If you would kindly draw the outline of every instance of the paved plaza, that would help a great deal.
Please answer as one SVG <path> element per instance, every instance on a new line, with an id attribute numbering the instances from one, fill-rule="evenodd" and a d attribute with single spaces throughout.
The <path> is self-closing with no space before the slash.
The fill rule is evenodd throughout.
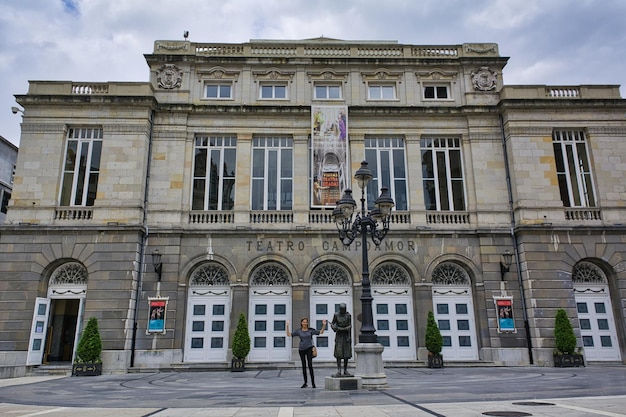
<path id="1" fill-rule="evenodd" d="M 183 417 L 294 417 L 342 417 L 475 416 L 556 416 L 561 417 L 626 416 L 626 366 L 588 366 L 582 368 L 515 367 L 449 367 L 433 370 L 426 368 L 386 368 L 389 386 L 382 390 L 330 391 L 324 389 L 324 378 L 334 371 L 330 368 L 316 368 L 316 388 L 301 388 L 301 371 L 294 369 L 270 370 L 250 370 L 240 373 L 223 372 L 141 373 L 92 377 L 28 377 L 0 380 L 0 416 L 23 417 L 47 416 Z"/>

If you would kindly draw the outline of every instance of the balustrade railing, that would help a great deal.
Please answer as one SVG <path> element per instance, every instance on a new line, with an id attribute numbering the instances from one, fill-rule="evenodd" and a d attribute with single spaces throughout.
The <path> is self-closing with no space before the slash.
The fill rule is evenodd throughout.
<path id="1" fill-rule="evenodd" d="M 546 97 L 553 98 L 576 98 L 580 97 L 580 89 L 577 87 L 546 87 Z"/>
<path id="2" fill-rule="evenodd" d="M 83 208 L 57 208 L 55 211 L 55 220 L 92 220 L 93 216 L 93 209 Z"/>
<path id="3" fill-rule="evenodd" d="M 263 223 L 267 224 L 278 223 L 284 224 L 285 223 L 293 223 L 294 216 L 292 212 L 288 211 L 254 211 L 250 213 L 250 223 L 255 224 Z"/>
<path id="4" fill-rule="evenodd" d="M 106 94 L 108 94 L 108 83 L 72 83 L 72 94 L 79 95 Z"/>
<path id="5" fill-rule="evenodd" d="M 601 214 L 601 210 L 596 208 L 565 208 L 565 219 L 569 221 L 595 221 L 602 220 Z"/>
<path id="6" fill-rule="evenodd" d="M 191 224 L 221 224 L 234 223 L 234 212 L 215 211 L 217 212 L 206 211 L 201 212 L 190 212 L 188 218 L 188 222 Z"/>
<path id="7" fill-rule="evenodd" d="M 465 212 L 428 212 L 426 215 L 426 219 L 428 224 L 452 224 L 450 225 L 469 224 L 470 222 L 470 218 L 469 213 Z"/>

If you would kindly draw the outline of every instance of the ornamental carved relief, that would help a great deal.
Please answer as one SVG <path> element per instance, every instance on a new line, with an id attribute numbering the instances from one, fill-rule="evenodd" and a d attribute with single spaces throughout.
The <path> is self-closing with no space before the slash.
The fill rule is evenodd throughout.
<path id="1" fill-rule="evenodd" d="M 251 278 L 250 285 L 257 286 L 286 286 L 290 285 L 290 276 L 286 269 L 280 265 L 275 263 L 268 263 L 257 268 L 253 273 Z"/>
<path id="2" fill-rule="evenodd" d="M 182 83 L 182 70 L 173 64 L 165 64 L 157 70 L 157 83 L 160 88 L 169 89 L 179 88 Z"/>
<path id="3" fill-rule="evenodd" d="M 432 274 L 432 279 L 433 285 L 450 286 L 466 286 L 470 285 L 470 280 L 465 270 L 455 263 L 449 262 L 444 262 L 435 268 Z"/>
<path id="4" fill-rule="evenodd" d="M 350 286 L 350 279 L 346 270 L 338 265 L 331 263 L 325 263 L 315 269 L 312 274 L 311 279 L 311 285 L 330 286 Z"/>
<path id="5" fill-rule="evenodd" d="M 55 270 L 49 281 L 49 286 L 60 285 L 83 285 L 87 283 L 88 274 L 85 267 L 77 263 L 67 263 Z"/>
<path id="6" fill-rule="evenodd" d="M 471 73 L 472 81 L 475 89 L 481 91 L 488 91 L 492 90 L 496 88 L 497 73 L 487 67 L 482 67 Z"/>
<path id="7" fill-rule="evenodd" d="M 390 286 L 410 286 L 410 281 L 409 276 L 405 270 L 397 265 L 392 263 L 383 263 L 373 271 L 371 280 L 373 285 Z"/>
<path id="8" fill-rule="evenodd" d="M 572 280 L 575 283 L 584 283 L 603 284 L 607 284 L 607 279 L 605 275 L 601 269 L 597 266 L 589 262 L 583 262 L 585 261 L 577 263 L 573 269 Z"/>

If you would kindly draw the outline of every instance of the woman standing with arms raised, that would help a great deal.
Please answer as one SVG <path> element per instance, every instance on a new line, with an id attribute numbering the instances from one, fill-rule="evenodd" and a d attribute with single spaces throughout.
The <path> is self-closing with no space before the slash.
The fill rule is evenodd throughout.
<path id="1" fill-rule="evenodd" d="M 323 334 L 326 326 L 327 320 L 322 320 L 322 327 L 319 331 L 309 327 L 309 322 L 308 318 L 303 318 L 301 321 L 301 328 L 290 332 L 289 325 L 289 321 L 286 322 L 286 332 L 287 336 L 298 336 L 300 339 L 298 350 L 301 359 L 304 383 L 300 388 L 304 388 L 308 386 L 307 379 L 307 363 L 308 365 L 309 371 L 311 378 L 312 388 L 316 388 L 312 361 L 313 357 L 313 336 Z"/>

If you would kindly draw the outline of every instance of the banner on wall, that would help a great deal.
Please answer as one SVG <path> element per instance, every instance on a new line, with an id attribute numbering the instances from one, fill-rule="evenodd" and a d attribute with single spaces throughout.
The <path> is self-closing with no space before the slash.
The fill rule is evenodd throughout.
<path id="1" fill-rule="evenodd" d="M 311 207 L 334 207 L 337 200 L 341 198 L 343 190 L 349 187 L 349 179 L 350 173 L 347 148 L 348 144 L 348 106 L 311 106 L 311 133 L 312 147 L 311 180 Z"/>
<path id="2" fill-rule="evenodd" d="M 513 312 L 513 302 L 512 297 L 494 297 L 496 308 L 498 324 L 498 332 L 516 332 L 514 321 Z"/>
<path id="3" fill-rule="evenodd" d="M 149 308 L 148 327 L 147 332 L 148 334 L 159 333 L 166 334 L 165 325 L 166 314 L 167 308 L 167 304 L 169 297 L 148 297 Z"/>

